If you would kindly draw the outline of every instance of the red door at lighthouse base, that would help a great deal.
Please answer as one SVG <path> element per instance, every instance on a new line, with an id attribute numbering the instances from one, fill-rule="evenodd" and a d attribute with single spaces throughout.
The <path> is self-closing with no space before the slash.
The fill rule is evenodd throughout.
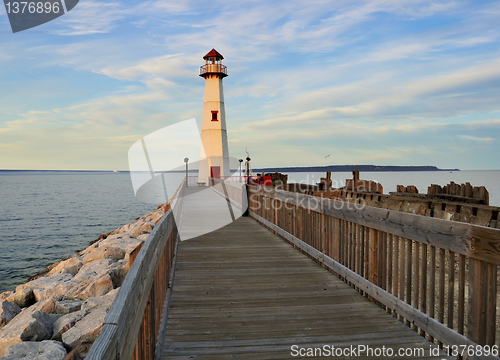
<path id="1" fill-rule="evenodd" d="M 220 177 L 220 166 L 211 166 L 210 169 L 211 177 L 219 179 Z"/>

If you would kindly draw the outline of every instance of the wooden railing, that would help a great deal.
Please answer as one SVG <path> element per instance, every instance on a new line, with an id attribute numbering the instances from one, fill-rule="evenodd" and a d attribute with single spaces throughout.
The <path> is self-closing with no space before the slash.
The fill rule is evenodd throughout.
<path id="1" fill-rule="evenodd" d="M 384 308 L 423 336 L 442 346 L 448 346 L 453 356 L 476 359 L 493 357 L 484 356 L 487 349 L 498 349 L 500 342 L 497 309 L 499 303 L 497 267 L 500 263 L 500 229 L 496 229 L 365 206 L 358 201 L 345 202 L 278 190 L 268 187 L 249 186 L 249 214 L 328 268 L 361 293 Z M 482 345 L 483 355 L 470 349 Z"/>
<path id="2" fill-rule="evenodd" d="M 176 203 L 162 218 L 154 228 L 142 247 L 131 267 L 104 321 L 103 327 L 86 358 L 88 360 L 104 360 L 113 359 L 127 360 L 131 359 L 144 360 L 160 359 L 166 327 L 171 289 L 175 266 L 175 259 L 179 238 L 176 224 L 174 218 L 174 211 L 179 212 L 182 206 L 178 202 L 183 200 L 184 182 L 177 192 Z"/>

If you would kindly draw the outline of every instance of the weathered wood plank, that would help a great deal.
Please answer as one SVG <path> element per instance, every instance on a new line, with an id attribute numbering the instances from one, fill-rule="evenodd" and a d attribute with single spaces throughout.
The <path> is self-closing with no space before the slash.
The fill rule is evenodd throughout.
<path id="1" fill-rule="evenodd" d="M 395 236 L 393 236 L 393 247 L 394 269 L 394 281 L 392 294 L 397 297 L 399 297 L 399 280 L 400 282 L 399 264 L 400 260 L 399 259 L 400 254 L 399 245 L 399 237 Z"/>
<path id="2" fill-rule="evenodd" d="M 458 276 L 459 274 L 458 289 L 458 311 L 457 326 L 457 330 L 460 334 L 464 334 L 465 307 L 465 255 L 459 255 Z"/>
<path id="3" fill-rule="evenodd" d="M 487 282 L 486 275 L 487 277 L 486 270 L 487 264 L 475 259 L 469 259 L 469 289 L 468 316 L 467 337 L 480 344 L 485 344 L 486 334 L 485 330 L 486 310 L 486 302 L 487 292 L 485 286 Z"/>
<path id="4" fill-rule="evenodd" d="M 487 293 L 486 320 L 486 329 L 485 344 L 492 346 L 495 344 L 497 311 L 496 313 L 497 283 L 497 266 L 492 264 L 488 264 L 487 275 Z"/>
<path id="5" fill-rule="evenodd" d="M 411 301 L 412 271 L 412 241 L 407 239 L 403 240 L 406 245 L 406 276 L 405 280 L 406 284 L 406 295 L 405 300 L 407 304 L 411 305 Z M 410 327 L 410 318 L 406 318 L 406 325 Z"/>
<path id="6" fill-rule="evenodd" d="M 399 256 L 400 265 L 399 267 L 400 273 L 399 277 L 400 281 L 399 288 L 399 299 L 404 300 L 405 296 L 406 282 L 406 277 L 405 273 L 406 269 L 406 242 L 404 238 L 398 237 L 399 247 L 400 247 Z M 403 322 L 404 318 L 402 314 L 399 314 L 399 320 Z"/>
<path id="7" fill-rule="evenodd" d="M 413 292 L 414 296 L 412 302 L 413 300 L 413 306 L 418 309 L 419 309 L 419 301 L 420 277 L 420 245 L 419 243 L 415 243 L 413 244 L 414 248 L 414 269 L 413 288 Z M 413 330 L 417 331 L 418 327 L 414 324 Z"/>
<path id="8" fill-rule="evenodd" d="M 169 312 L 173 289 L 173 284 L 175 273 L 176 266 L 177 262 L 177 257 L 179 242 L 180 238 L 178 236 L 175 244 L 171 245 L 172 250 L 172 262 L 168 263 L 169 273 L 170 275 L 168 279 L 167 291 L 165 296 L 165 300 L 163 305 L 163 309 L 158 332 L 158 337 L 156 341 L 155 351 L 154 356 L 154 360 L 158 360 L 162 358 L 163 354 L 165 337 Z"/>
<path id="9" fill-rule="evenodd" d="M 455 254 L 452 252 L 449 253 L 448 276 L 448 294 L 447 298 L 448 308 L 448 315 L 447 326 L 453 329 L 454 319 L 454 315 L 453 317 L 455 306 L 454 302 L 455 284 Z"/>
<path id="10" fill-rule="evenodd" d="M 435 314 L 435 278 L 434 274 L 436 274 L 436 268 L 435 264 L 436 258 L 436 247 L 429 245 L 430 249 L 429 254 L 430 252 L 429 271 L 430 274 L 429 279 L 429 287 L 428 291 L 429 297 L 429 306 L 428 313 L 431 318 L 434 318 Z M 429 335 L 432 342 L 434 339 L 432 334 Z"/>
<path id="11" fill-rule="evenodd" d="M 445 300 L 445 249 L 438 249 L 439 261 L 438 285 L 438 314 L 437 319 L 439 322 L 444 324 Z M 437 345 L 441 346 L 442 344 L 439 340 Z"/>
<path id="12" fill-rule="evenodd" d="M 424 313 L 426 313 L 427 307 L 427 266 L 428 268 L 427 259 L 427 245 L 423 244 L 418 244 L 421 248 L 421 270 L 420 293 L 420 297 L 419 310 Z M 425 331 L 420 327 L 420 335 L 425 336 Z"/>

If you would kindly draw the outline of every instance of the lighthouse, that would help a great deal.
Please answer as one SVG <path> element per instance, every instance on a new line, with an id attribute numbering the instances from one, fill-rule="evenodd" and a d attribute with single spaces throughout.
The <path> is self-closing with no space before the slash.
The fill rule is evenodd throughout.
<path id="1" fill-rule="evenodd" d="M 225 65 L 222 65 L 223 56 L 213 48 L 212 50 L 203 57 L 205 64 L 200 67 L 200 76 L 205 79 L 204 100 L 203 106 L 201 138 L 203 146 L 200 158 L 207 160 L 201 162 L 199 170 L 198 181 L 208 183 L 208 178 L 218 178 L 230 175 L 229 160 L 223 90 L 223 78 L 227 76 L 227 69 Z"/>

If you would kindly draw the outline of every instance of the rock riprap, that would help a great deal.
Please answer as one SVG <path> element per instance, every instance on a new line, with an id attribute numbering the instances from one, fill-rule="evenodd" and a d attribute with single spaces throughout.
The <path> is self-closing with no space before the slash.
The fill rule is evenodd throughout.
<path id="1" fill-rule="evenodd" d="M 10 291 L 0 294 L 0 360 L 23 359 L 40 359 L 61 360 L 77 351 L 87 351 L 92 342 L 96 339 L 103 325 L 103 321 L 111 306 L 130 267 L 130 254 L 146 240 L 154 227 L 169 208 L 168 204 L 159 207 L 154 211 L 139 218 L 134 222 L 101 236 L 85 249 L 48 267 L 24 284 L 17 286 L 15 292 Z"/>

